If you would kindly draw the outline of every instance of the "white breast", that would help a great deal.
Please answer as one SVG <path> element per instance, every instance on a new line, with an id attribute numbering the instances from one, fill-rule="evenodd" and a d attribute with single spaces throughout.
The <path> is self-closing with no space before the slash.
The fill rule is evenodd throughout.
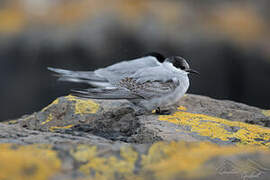
<path id="1" fill-rule="evenodd" d="M 162 99 L 162 105 L 168 106 L 169 105 L 173 105 L 177 103 L 184 95 L 187 91 L 189 87 L 189 79 L 187 75 L 182 75 L 178 77 L 179 86 L 175 89 L 173 93 L 169 94 L 166 96 L 162 97 L 163 101 Z"/>

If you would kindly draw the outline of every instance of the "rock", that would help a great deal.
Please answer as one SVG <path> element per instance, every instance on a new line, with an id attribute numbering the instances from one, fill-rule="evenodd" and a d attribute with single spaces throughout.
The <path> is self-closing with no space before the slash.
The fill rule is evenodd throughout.
<path id="1" fill-rule="evenodd" d="M 57 99 L 39 112 L 0 124 L 0 162 L 1 179 L 76 179 L 80 178 L 93 179 L 215 179 L 226 179 L 231 176 L 235 179 L 251 178 L 266 179 L 270 174 L 270 133 L 269 124 L 270 120 L 269 111 L 226 100 L 217 100 L 197 95 L 187 95 L 180 100 L 178 110 L 171 115 L 160 115 L 152 114 L 135 116 L 134 105 L 125 100 L 96 100 L 79 98 L 70 95 Z"/>
<path id="2" fill-rule="evenodd" d="M 138 144 L 127 145 L 115 143 L 111 145 L 99 146 L 90 145 L 60 144 L 51 145 L 45 144 L 22 145 L 12 144 L 0 144 L 1 151 L 0 154 L 1 164 L 0 163 L 1 174 L 0 179 L 78 179 L 82 178 L 91 179 L 203 179 L 226 179 L 229 177 L 226 173 L 231 175 L 235 179 L 255 177 L 259 179 L 266 179 L 269 174 L 269 169 L 265 168 L 270 166 L 269 151 L 262 150 L 255 147 L 245 147 L 219 146 L 205 142 L 195 143 L 189 143 L 183 142 L 158 142 L 151 145 L 149 144 L 138 145 Z"/>

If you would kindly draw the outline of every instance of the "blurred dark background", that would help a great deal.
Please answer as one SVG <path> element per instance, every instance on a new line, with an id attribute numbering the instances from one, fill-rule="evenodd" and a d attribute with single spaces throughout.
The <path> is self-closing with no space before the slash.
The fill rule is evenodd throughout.
<path id="1" fill-rule="evenodd" d="M 251 0 L 222 0 L 218 1 L 212 0 L 165 0 L 116 0 L 112 1 L 88 0 L 0 0 L 0 80 L 1 84 L 0 93 L 0 121 L 19 117 L 39 110 L 59 96 L 67 95 L 70 88 L 86 86 L 59 82 L 46 70 L 46 66 L 65 68 L 75 70 L 90 70 L 109 65 L 118 61 L 131 59 L 152 51 L 157 51 L 167 56 L 178 55 L 182 56 L 188 60 L 193 68 L 201 72 L 201 77 L 191 77 L 191 86 L 188 93 L 200 94 L 220 99 L 229 99 L 264 108 L 270 108 L 270 32 L 270 0 L 264 0 L 257 1 Z"/>

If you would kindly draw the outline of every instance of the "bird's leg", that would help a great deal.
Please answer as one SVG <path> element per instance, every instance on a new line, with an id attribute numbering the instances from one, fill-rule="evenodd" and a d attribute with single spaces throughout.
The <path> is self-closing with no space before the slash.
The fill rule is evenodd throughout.
<path id="1" fill-rule="evenodd" d="M 161 107 L 157 107 L 157 110 L 156 108 L 155 113 L 160 114 L 161 109 L 159 108 Z"/>
<path id="2" fill-rule="evenodd" d="M 160 106 L 159 108 L 158 106 L 155 112 L 157 113 L 155 114 L 164 115 L 170 115 L 171 113 L 172 112 L 168 109 L 161 110 Z"/>

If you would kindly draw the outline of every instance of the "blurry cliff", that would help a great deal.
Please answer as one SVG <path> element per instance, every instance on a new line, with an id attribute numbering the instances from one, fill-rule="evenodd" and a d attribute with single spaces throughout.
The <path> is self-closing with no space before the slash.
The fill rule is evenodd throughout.
<path id="1" fill-rule="evenodd" d="M 4 120 L 18 117 L 24 114 L 39 110 L 57 97 L 68 94 L 70 87 L 79 87 L 73 84 L 57 83 L 46 69 L 47 66 L 66 68 L 74 70 L 91 70 L 111 64 L 121 60 L 125 60 L 140 56 L 151 51 L 157 51 L 163 53 L 167 56 L 178 55 L 185 57 L 190 63 L 193 68 L 201 72 L 201 78 L 191 77 L 191 84 L 190 93 L 200 94 L 222 99 L 229 99 L 269 109 L 270 89 L 269 81 L 270 73 L 270 14 L 269 10 L 270 4 L 268 0 L 254 1 L 232 0 L 228 1 L 198 0 L 170 1 L 155 0 L 145 1 L 139 0 L 135 1 L 127 0 L 104 1 L 92 0 L 85 1 L 71 0 L 0 0 L 0 80 L 1 84 L 0 93 L 0 120 Z"/>

